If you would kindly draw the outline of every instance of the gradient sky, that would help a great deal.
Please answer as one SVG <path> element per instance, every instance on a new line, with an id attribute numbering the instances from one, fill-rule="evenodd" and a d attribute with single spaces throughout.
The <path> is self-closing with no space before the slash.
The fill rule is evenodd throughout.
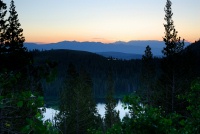
<path id="1" fill-rule="evenodd" d="M 16 9 L 18 13 L 20 22 L 24 31 L 24 35 L 26 39 L 26 42 L 43 42 L 41 43 L 57 42 L 66 40 L 108 42 L 138 40 L 161 40 L 164 35 L 164 30 L 163 23 L 165 23 L 164 18 L 165 13 L 164 8 L 167 0 L 15 0 Z M 178 36 L 180 36 L 188 41 L 192 42 L 200 38 L 200 17 L 199 19 L 200 11 L 200 0 L 171 0 L 173 4 L 172 5 L 173 18 L 175 26 L 178 32 Z M 10 0 L 4 0 L 9 8 Z"/>

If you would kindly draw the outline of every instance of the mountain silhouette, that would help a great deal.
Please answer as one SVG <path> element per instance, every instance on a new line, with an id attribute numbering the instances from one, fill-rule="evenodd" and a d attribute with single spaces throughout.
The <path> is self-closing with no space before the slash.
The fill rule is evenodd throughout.
<path id="1" fill-rule="evenodd" d="M 156 56 L 161 56 L 162 54 L 162 52 L 161 52 L 164 46 L 164 42 L 163 41 L 149 40 L 142 40 L 144 41 L 138 40 L 140 41 L 131 41 L 127 42 L 119 41 L 112 43 L 91 42 L 86 42 L 68 41 L 64 41 L 56 43 L 42 44 L 31 43 L 27 43 L 23 44 L 29 49 L 27 50 L 32 50 L 36 49 L 41 50 L 62 49 L 77 50 L 85 51 L 102 54 L 105 56 L 105 52 L 107 52 L 106 56 L 109 52 L 114 52 L 130 54 L 143 55 L 146 47 L 148 45 L 151 47 L 153 55 Z M 188 42 L 185 42 L 185 46 L 187 46 L 191 43 Z M 116 53 L 114 54 L 115 56 L 116 54 Z M 112 56 L 113 54 L 112 55 L 109 56 Z"/>

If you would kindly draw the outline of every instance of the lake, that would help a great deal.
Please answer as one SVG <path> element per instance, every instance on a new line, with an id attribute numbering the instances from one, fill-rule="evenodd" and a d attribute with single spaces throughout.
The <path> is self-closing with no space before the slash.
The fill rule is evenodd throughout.
<path id="1" fill-rule="evenodd" d="M 59 111 L 51 108 L 46 108 L 46 112 L 44 114 L 44 119 L 42 120 L 46 120 L 48 119 L 52 120 L 56 113 L 60 112 Z M 126 108 L 126 111 L 122 106 L 122 102 L 119 100 L 117 105 L 115 109 L 118 111 L 119 111 L 120 115 L 121 120 L 125 115 L 129 113 L 129 112 Z M 97 106 L 98 113 L 102 116 L 100 117 L 104 117 L 105 113 L 105 103 L 98 103 Z"/>

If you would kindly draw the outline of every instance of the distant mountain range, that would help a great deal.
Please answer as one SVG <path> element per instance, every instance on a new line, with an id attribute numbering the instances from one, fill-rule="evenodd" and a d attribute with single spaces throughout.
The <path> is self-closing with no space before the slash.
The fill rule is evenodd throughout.
<path id="1" fill-rule="evenodd" d="M 62 49 L 77 50 L 86 51 L 96 53 L 103 56 L 108 57 L 112 57 L 122 59 L 140 59 L 144 53 L 146 46 L 148 45 L 151 47 L 153 55 L 158 57 L 162 55 L 162 53 L 161 52 L 164 46 L 164 42 L 163 41 L 149 40 L 146 40 L 142 41 L 134 41 L 124 42 L 120 41 L 112 43 L 91 42 L 86 42 L 68 41 L 64 41 L 56 43 L 45 44 L 27 43 L 23 44 L 29 49 L 27 50 L 32 50 L 36 49 L 41 50 Z M 187 46 L 190 44 L 189 42 L 185 42 L 185 46 Z"/>

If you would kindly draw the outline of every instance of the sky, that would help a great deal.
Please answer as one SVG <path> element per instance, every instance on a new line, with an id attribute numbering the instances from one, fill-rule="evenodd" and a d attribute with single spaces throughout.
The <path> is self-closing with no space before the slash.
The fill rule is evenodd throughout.
<path id="1" fill-rule="evenodd" d="M 16 10 L 19 16 L 19 21 L 24 31 L 23 32 L 27 42 L 46 43 L 52 43 L 67 40 L 71 41 L 75 40 L 80 42 L 85 41 L 91 41 L 108 43 L 118 41 L 145 40 L 161 40 L 164 35 L 164 14 L 165 16 L 164 8 L 167 0 L 15 0 Z M 200 38 L 200 7 L 199 9 L 200 0 L 172 0 L 172 8 L 174 24 L 179 36 L 187 41 L 192 42 Z M 10 0 L 3 0 L 9 8 Z"/>

